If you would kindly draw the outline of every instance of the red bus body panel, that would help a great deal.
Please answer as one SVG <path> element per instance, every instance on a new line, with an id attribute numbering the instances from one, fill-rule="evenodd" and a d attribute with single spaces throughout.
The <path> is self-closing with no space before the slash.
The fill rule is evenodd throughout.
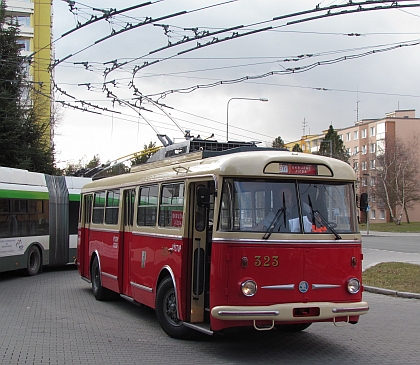
<path id="1" fill-rule="evenodd" d="M 362 293 L 350 294 L 347 290 L 347 280 L 351 278 L 357 278 L 361 281 L 362 266 L 361 243 L 349 244 L 323 244 L 315 246 L 311 244 L 279 244 L 259 243 L 253 244 L 213 243 L 212 250 L 212 265 L 210 285 L 210 307 L 223 306 L 265 306 L 283 303 L 308 303 L 309 308 L 311 302 L 324 302 L 345 303 L 360 302 L 362 298 Z M 211 328 L 216 331 L 230 326 L 253 325 L 253 321 L 222 321 L 211 317 Z M 247 279 L 252 279 L 257 283 L 258 289 L 256 294 L 251 297 L 244 296 L 241 291 L 241 283 Z M 309 285 L 307 292 L 303 293 L 299 291 L 299 283 L 305 280 Z M 243 262 L 245 257 L 248 263 L 245 268 Z M 357 320 L 357 316 L 349 320 Z M 278 289 L 281 285 L 285 289 Z"/>

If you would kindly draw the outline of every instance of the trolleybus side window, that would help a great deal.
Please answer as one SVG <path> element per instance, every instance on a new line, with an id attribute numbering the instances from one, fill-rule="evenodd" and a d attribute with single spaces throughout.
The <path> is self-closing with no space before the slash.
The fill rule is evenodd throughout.
<path id="1" fill-rule="evenodd" d="M 105 202 L 106 195 L 104 190 L 103 192 L 99 192 L 95 193 L 93 209 L 93 212 L 92 223 L 101 224 L 103 224 L 104 220 Z"/>
<path id="2" fill-rule="evenodd" d="M 115 189 L 107 192 L 106 206 L 105 211 L 105 223 L 108 224 L 117 224 L 118 222 L 119 205 L 120 197 L 120 191 Z"/>
<path id="3" fill-rule="evenodd" d="M 156 222 L 158 202 L 158 196 L 159 188 L 157 184 L 152 186 L 141 187 L 139 191 L 139 197 L 137 217 L 137 226 L 155 226 Z"/>
<path id="4" fill-rule="evenodd" d="M 44 200 L 8 199 L 0 199 L 0 237 L 29 236 L 48 234 L 49 230 L 48 220 L 49 214 L 48 209 L 44 212 Z"/>
<path id="5" fill-rule="evenodd" d="M 183 222 L 184 200 L 184 182 L 179 183 L 165 184 L 162 185 L 161 197 L 159 209 L 159 226 L 164 227 L 181 227 Z"/>

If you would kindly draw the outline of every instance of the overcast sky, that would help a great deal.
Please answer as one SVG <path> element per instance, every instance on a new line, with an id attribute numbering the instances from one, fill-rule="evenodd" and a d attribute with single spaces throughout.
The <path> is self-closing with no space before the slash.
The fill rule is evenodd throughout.
<path id="1" fill-rule="evenodd" d="M 345 4 L 349 1 L 240 0 L 236 1 L 200 0 L 164 0 L 83 26 L 67 35 L 78 23 L 82 25 L 110 8 L 121 10 L 141 3 L 125 0 L 113 1 L 101 0 L 99 10 L 97 1 L 85 0 L 81 3 L 76 2 L 72 13 L 67 1 L 55 0 L 53 22 L 55 59 L 60 60 L 54 67 L 55 82 L 61 91 L 55 91 L 55 99 L 66 103 L 58 108 L 59 120 L 55 140 L 59 167 L 68 163 L 87 162 L 97 153 L 103 163 L 140 150 L 151 141 L 159 143 L 155 131 L 178 141 L 183 138 L 182 130 L 191 130 L 191 134 L 207 138 L 213 133 L 218 141 L 226 141 L 227 104 L 230 98 L 267 98 L 269 102 L 241 99 L 231 100 L 229 104 L 229 140 L 257 140 L 269 145 L 278 135 L 286 142 L 299 139 L 302 134 L 319 133 L 331 124 L 337 129 L 351 126 L 357 119 L 380 118 L 397 109 L 415 109 L 420 117 L 420 8 L 386 9 L 327 16 L 327 10 L 271 21 L 274 18 L 313 9 Z M 190 40 L 196 35 L 214 32 L 243 25 L 243 27 L 198 40 Z M 136 99 L 141 95 L 169 106 L 161 110 L 143 97 L 141 105 Z M 330 14 L 357 9 L 353 7 L 331 8 Z M 165 19 L 141 26 L 135 25 L 169 15 Z M 96 113 L 72 109 L 68 105 L 78 106 Z M 182 44 L 153 52 L 176 42 Z M 211 45 L 197 48 L 197 42 L 203 45 L 211 41 Z M 92 108 L 81 101 L 90 103 L 101 108 Z M 145 62 L 158 61 L 154 64 L 143 67 Z M 400 0 L 398 4 L 419 3 Z M 323 15 L 320 19 L 302 20 Z M 100 41 L 114 32 L 114 36 Z M 242 35 L 257 30 L 254 34 Z M 237 82 L 247 77 L 247 81 Z"/>

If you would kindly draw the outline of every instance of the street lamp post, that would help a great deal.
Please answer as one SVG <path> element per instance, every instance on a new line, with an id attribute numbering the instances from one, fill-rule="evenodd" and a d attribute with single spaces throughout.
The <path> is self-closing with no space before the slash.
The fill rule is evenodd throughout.
<path id="1" fill-rule="evenodd" d="M 230 140 L 229 139 L 228 136 L 229 130 L 228 132 L 229 126 L 229 104 L 231 100 L 252 100 L 259 101 L 268 102 L 268 99 L 266 98 L 255 98 L 237 97 L 232 97 L 234 98 L 230 98 L 227 103 L 227 112 L 226 131 L 226 141 Z"/>
<path id="2" fill-rule="evenodd" d="M 363 173 L 363 177 L 364 175 L 366 178 L 366 183 L 367 187 L 366 191 L 367 195 L 367 202 L 366 217 L 366 221 L 367 235 L 369 235 L 369 213 L 370 209 L 369 204 L 369 174 L 367 173 Z"/>

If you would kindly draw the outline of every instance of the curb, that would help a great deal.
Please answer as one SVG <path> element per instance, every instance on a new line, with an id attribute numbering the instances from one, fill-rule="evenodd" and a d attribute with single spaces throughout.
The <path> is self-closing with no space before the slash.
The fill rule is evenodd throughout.
<path id="1" fill-rule="evenodd" d="M 369 286 L 364 286 L 364 291 L 373 293 L 378 294 L 388 295 L 400 297 L 405 298 L 416 299 L 420 299 L 420 294 L 416 293 L 404 292 L 394 291 L 396 290 L 385 289 Z"/>

